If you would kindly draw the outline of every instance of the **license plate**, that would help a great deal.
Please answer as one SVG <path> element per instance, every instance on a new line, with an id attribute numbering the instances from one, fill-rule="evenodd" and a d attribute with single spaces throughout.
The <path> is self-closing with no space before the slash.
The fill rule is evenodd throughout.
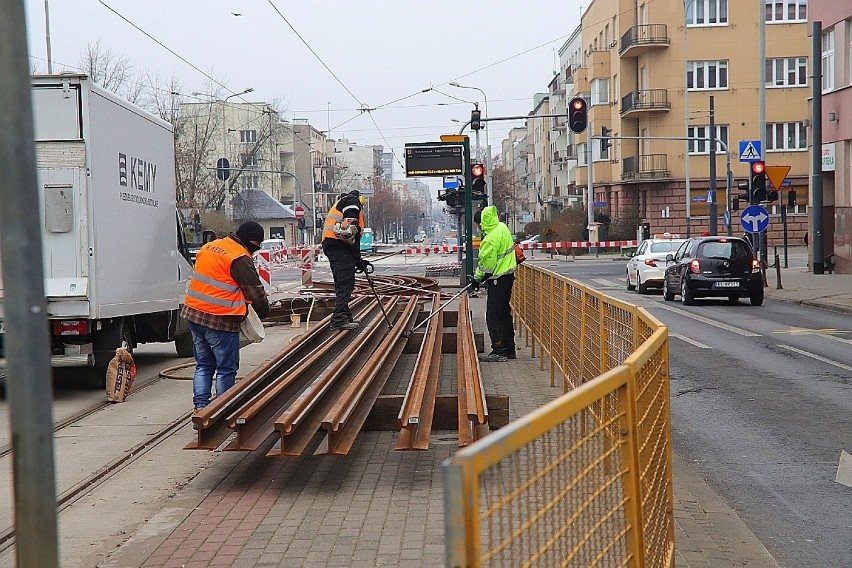
<path id="1" fill-rule="evenodd" d="M 714 283 L 714 287 L 721 288 L 738 288 L 739 286 L 739 282 L 733 281 L 719 281 L 721 282 L 716 282 Z"/>

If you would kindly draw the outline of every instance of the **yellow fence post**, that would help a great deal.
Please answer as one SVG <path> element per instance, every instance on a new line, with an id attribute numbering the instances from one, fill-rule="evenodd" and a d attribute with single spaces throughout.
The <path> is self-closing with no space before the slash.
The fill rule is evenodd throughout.
<path id="1" fill-rule="evenodd" d="M 626 510 L 631 530 L 627 533 L 628 547 L 635 561 L 630 565 L 636 568 L 644 568 L 645 564 L 643 506 L 641 484 L 641 464 L 639 452 L 639 441 L 637 435 L 638 426 L 635 396 L 636 392 L 633 368 L 629 367 L 629 379 L 623 390 L 625 397 L 619 400 L 620 410 L 625 413 L 621 427 L 622 440 L 624 444 L 624 450 L 621 454 L 621 467 L 628 472 L 623 487 L 627 501 Z"/>

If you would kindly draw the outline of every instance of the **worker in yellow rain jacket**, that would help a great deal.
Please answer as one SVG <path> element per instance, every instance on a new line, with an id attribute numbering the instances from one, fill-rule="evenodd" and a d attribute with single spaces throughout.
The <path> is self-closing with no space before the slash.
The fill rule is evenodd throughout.
<path id="1" fill-rule="evenodd" d="M 474 218 L 484 235 L 479 248 L 479 262 L 474 273 L 472 284 L 476 291 L 484 281 L 487 291 L 486 322 L 491 342 L 491 350 L 489 354 L 480 356 L 480 361 L 489 362 L 501 362 L 516 358 L 513 324 L 510 303 L 516 265 L 514 240 L 508 227 L 499 220 L 496 207 L 492 205 L 476 212 Z"/>

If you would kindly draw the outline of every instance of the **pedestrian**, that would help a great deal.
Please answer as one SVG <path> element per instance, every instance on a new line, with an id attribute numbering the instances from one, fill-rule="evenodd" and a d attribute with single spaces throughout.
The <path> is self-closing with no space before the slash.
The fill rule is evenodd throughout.
<path id="1" fill-rule="evenodd" d="M 491 350 L 489 354 L 480 356 L 479 360 L 485 362 L 501 362 L 516 358 L 513 323 L 510 304 L 515 270 L 517 265 L 514 240 L 510 231 L 504 223 L 499 221 L 496 207 L 492 205 L 476 212 L 474 218 L 484 235 L 479 248 L 479 262 L 474 274 L 472 282 L 476 291 L 484 281 L 487 290 L 486 324 L 491 342 Z"/>
<path id="2" fill-rule="evenodd" d="M 354 288 L 356 272 L 364 272 L 373 265 L 361 257 L 360 240 L 364 227 L 364 222 L 362 210 L 363 199 L 357 189 L 343 194 L 327 213 L 322 236 L 322 246 L 324 255 L 328 258 L 335 286 L 335 305 L 330 324 L 330 330 L 350 330 L 358 328 L 359 322 L 353 318 L 349 305 Z"/>
<path id="3" fill-rule="evenodd" d="M 251 256 L 257 250 L 264 239 L 264 228 L 256 222 L 248 221 L 239 226 L 236 232 L 205 244 L 197 254 L 194 273 L 189 283 L 181 316 L 188 320 L 193 340 L 193 349 L 196 365 L 193 381 L 193 405 L 196 413 L 210 403 L 213 378 L 215 373 L 217 397 L 234 385 L 239 364 L 240 323 L 245 319 L 249 303 L 262 320 L 269 314 L 269 302 Z"/>

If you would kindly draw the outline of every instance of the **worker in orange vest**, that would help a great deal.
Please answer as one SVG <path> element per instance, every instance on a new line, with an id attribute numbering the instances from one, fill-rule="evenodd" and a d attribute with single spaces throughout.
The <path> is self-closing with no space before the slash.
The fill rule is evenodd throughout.
<path id="1" fill-rule="evenodd" d="M 251 305 L 261 319 L 269 314 L 268 298 L 260 280 L 251 255 L 260 248 L 260 244 L 264 239 L 264 228 L 256 222 L 248 221 L 241 225 L 235 233 L 205 244 L 197 254 L 194 273 L 189 283 L 181 316 L 188 320 L 193 339 L 193 350 L 196 366 L 193 382 L 193 401 L 195 412 L 208 405 L 211 399 L 212 381 L 215 373 L 217 396 L 233 386 L 239 365 L 239 328 L 247 313 L 247 304 Z"/>
<path id="2" fill-rule="evenodd" d="M 356 329 L 360 323 L 354 320 L 349 305 L 354 288 L 356 271 L 363 272 L 373 265 L 361 257 L 360 240 L 364 225 L 364 220 L 362 211 L 363 199 L 357 189 L 343 194 L 327 213 L 322 236 L 322 246 L 324 255 L 328 258 L 335 285 L 335 305 L 330 324 L 330 330 L 347 330 Z"/>

